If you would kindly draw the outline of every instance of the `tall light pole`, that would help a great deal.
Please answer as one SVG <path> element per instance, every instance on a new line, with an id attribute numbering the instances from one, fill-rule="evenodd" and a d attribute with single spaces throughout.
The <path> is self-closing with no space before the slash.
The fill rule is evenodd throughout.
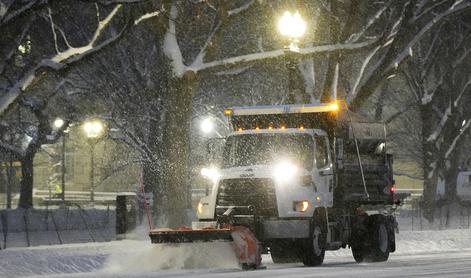
<path id="1" fill-rule="evenodd" d="M 290 43 L 286 48 L 293 52 L 299 52 L 299 40 L 304 34 L 306 30 L 306 23 L 301 17 L 301 16 L 297 10 L 293 15 L 290 11 L 285 11 L 283 15 L 280 19 L 278 23 L 278 27 L 280 34 L 288 38 Z"/>
<path id="2" fill-rule="evenodd" d="M 65 174 L 66 170 L 65 163 L 65 156 L 66 138 L 68 130 L 66 128 L 63 132 L 62 136 L 61 149 L 61 192 L 60 196 L 63 204 L 65 205 Z M 54 127 L 58 130 L 64 126 L 65 122 L 62 118 L 56 118 L 54 122 Z"/>
<path id="3" fill-rule="evenodd" d="M 105 133 L 105 125 L 103 121 L 99 119 L 89 119 L 83 123 L 83 128 L 88 139 L 88 142 L 90 146 L 90 168 L 91 166 L 90 175 L 90 197 L 91 205 L 94 206 L 94 193 L 95 187 L 94 183 L 95 167 L 94 163 L 95 155 L 95 147 L 98 142 L 102 139 Z"/>
<path id="4" fill-rule="evenodd" d="M 294 103 L 295 99 L 295 87 L 296 89 L 295 79 L 297 72 L 296 70 L 297 62 L 299 59 L 299 47 L 300 39 L 304 34 L 306 30 L 306 24 L 299 13 L 299 12 L 292 13 L 287 10 L 280 19 L 278 23 L 278 27 L 280 34 L 288 39 L 289 44 L 284 47 L 286 61 L 286 65 L 288 73 L 288 80 L 289 98 L 288 102 Z"/>

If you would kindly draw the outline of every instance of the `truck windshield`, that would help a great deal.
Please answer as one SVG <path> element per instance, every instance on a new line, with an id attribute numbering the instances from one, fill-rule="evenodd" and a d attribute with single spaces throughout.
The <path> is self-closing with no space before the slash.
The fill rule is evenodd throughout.
<path id="1" fill-rule="evenodd" d="M 232 136 L 227 139 L 224 150 L 223 168 L 228 168 L 232 167 L 258 165 L 265 165 L 274 163 L 282 159 L 287 159 L 310 171 L 312 170 L 314 147 L 312 136 L 307 134 L 287 134 L 275 133 L 273 134 L 247 134 Z"/>

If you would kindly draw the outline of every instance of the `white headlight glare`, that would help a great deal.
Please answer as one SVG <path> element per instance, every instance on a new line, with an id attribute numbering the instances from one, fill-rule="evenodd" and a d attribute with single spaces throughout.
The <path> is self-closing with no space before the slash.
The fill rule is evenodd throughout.
<path id="1" fill-rule="evenodd" d="M 286 161 L 284 161 L 275 165 L 274 170 L 274 175 L 277 180 L 282 182 L 285 181 L 289 181 L 294 178 L 294 177 L 298 171 L 298 167 L 290 162 Z"/>
<path id="2" fill-rule="evenodd" d="M 219 169 L 213 168 L 202 168 L 200 173 L 201 173 L 202 176 L 214 182 L 217 182 L 221 176 L 218 170 Z"/>

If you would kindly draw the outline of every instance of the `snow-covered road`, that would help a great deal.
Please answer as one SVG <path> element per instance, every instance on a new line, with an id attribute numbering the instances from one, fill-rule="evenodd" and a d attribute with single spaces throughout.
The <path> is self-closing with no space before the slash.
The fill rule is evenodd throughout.
<path id="1" fill-rule="evenodd" d="M 134 241 L 130 240 L 105 243 L 81 244 L 26 248 L 14 248 L 0 251 L 0 277 L 19 277 L 41 275 L 60 277 L 180 277 L 186 276 L 199 277 L 282 277 L 287 276 L 318 277 L 471 277 L 471 230 L 450 230 L 441 231 L 402 232 L 398 236 L 398 252 L 391 254 L 389 261 L 384 263 L 355 263 L 349 250 L 344 250 L 327 253 L 324 266 L 316 268 L 308 268 L 298 264 L 289 264 L 277 265 L 272 263 L 269 255 L 263 258 L 266 269 L 253 271 L 242 271 L 237 269 L 237 262 L 227 251 L 228 247 L 221 243 L 210 245 L 190 245 L 183 248 L 171 248 L 153 245 L 146 241 Z"/>

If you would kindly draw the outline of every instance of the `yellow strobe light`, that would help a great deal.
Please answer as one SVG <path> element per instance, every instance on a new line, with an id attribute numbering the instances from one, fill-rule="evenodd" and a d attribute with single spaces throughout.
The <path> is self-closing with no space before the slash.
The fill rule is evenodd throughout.
<path id="1" fill-rule="evenodd" d="M 233 112 L 234 111 L 230 108 L 226 108 L 225 110 L 224 108 L 224 115 L 227 116 L 232 116 Z"/>
<path id="2" fill-rule="evenodd" d="M 334 102 L 330 104 L 329 107 L 331 111 L 338 111 L 339 109 L 339 104 L 336 102 Z"/>

